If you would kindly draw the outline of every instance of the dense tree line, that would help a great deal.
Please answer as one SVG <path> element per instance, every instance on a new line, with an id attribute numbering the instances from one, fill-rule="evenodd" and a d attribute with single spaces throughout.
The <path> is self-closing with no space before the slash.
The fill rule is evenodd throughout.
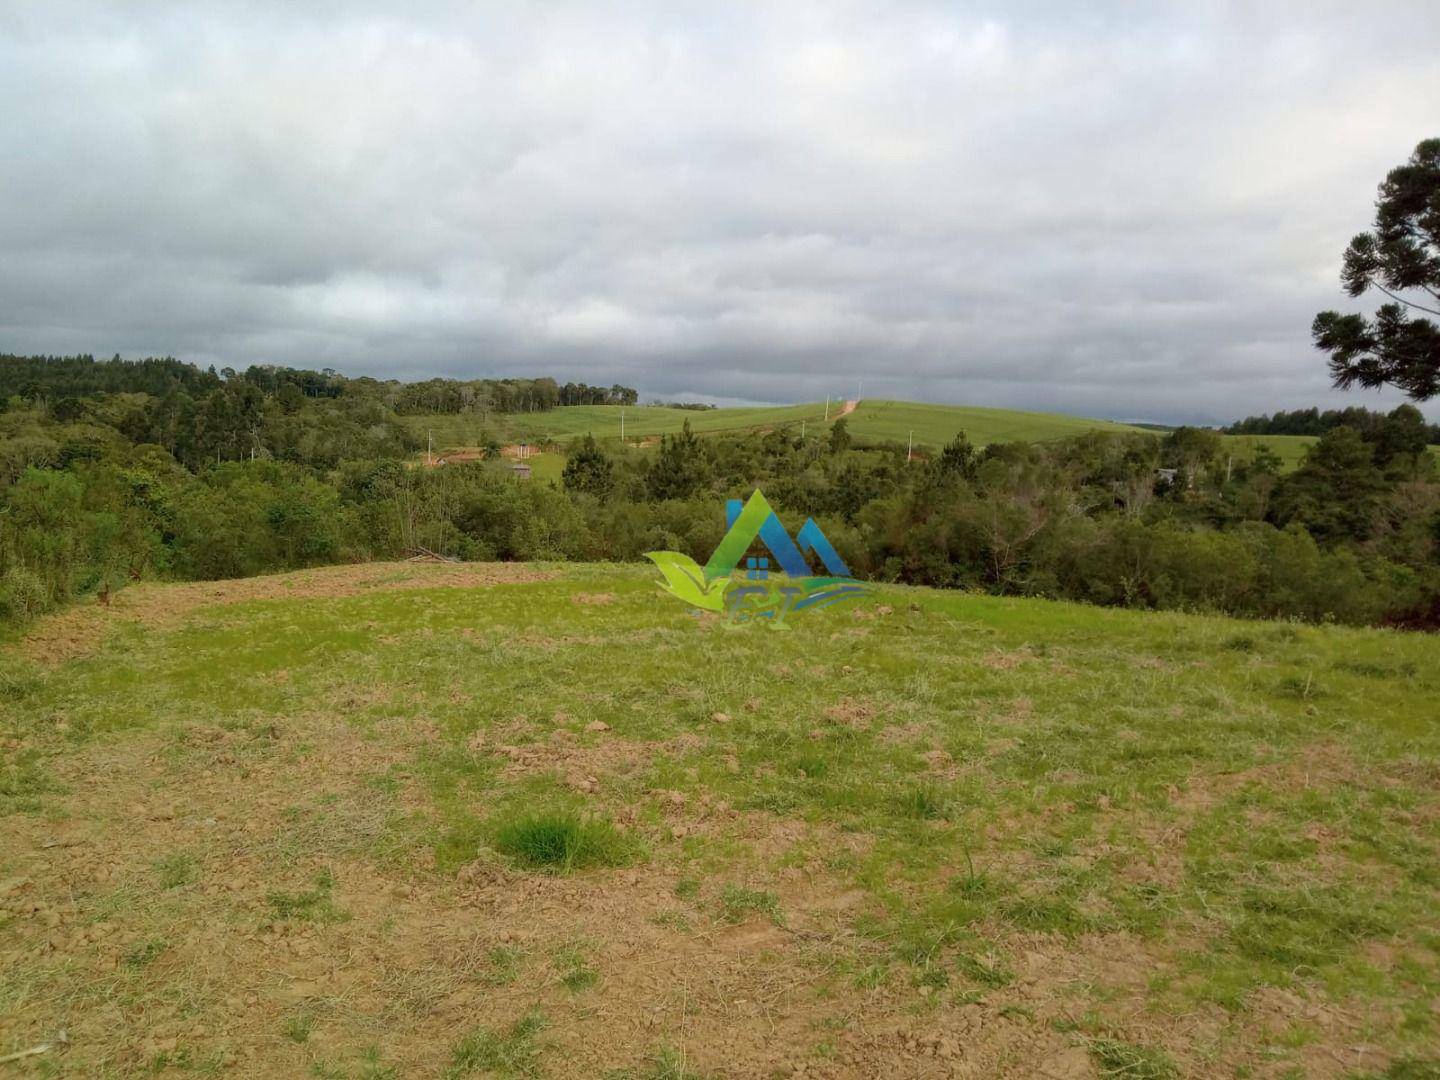
<path id="1" fill-rule="evenodd" d="M 1385 421 L 1386 413 L 1356 406 L 1320 411 L 1314 407 L 1248 417 L 1223 429 L 1227 434 L 1244 435 L 1282 435 L 1319 436 L 1336 427 L 1347 426 L 1362 431 L 1372 430 Z M 1440 444 L 1440 425 L 1426 424 L 1426 438 L 1429 443 Z"/>
<path id="2" fill-rule="evenodd" d="M 375 383 L 373 393 L 402 415 L 480 413 L 515 413 L 543 411 L 560 406 L 587 405 L 634 405 L 638 399 L 638 391 L 617 385 L 607 388 L 572 382 L 561 385 L 551 378 L 464 380 L 435 379 L 414 383 Z"/>
<path id="3" fill-rule="evenodd" d="M 900 444 L 859 445 L 843 420 L 808 440 L 792 429 L 701 438 L 687 428 L 644 450 L 586 437 L 571 443 L 562 483 L 518 482 L 502 462 L 486 461 L 423 469 L 383 395 L 335 391 L 331 374 L 261 369 L 263 377 L 219 373 L 214 380 L 76 395 L 14 394 L 0 401 L 0 620 L 12 621 L 140 578 L 220 578 L 337 562 L 398 557 L 422 548 L 470 559 L 636 560 L 652 549 L 680 550 L 704 562 L 725 530 L 722 500 L 762 487 L 792 530 L 813 515 L 857 573 L 868 578 L 1111 604 L 1431 626 L 1440 613 L 1440 488 L 1427 447 L 1429 427 L 1412 407 L 1325 431 L 1295 472 L 1281 476 L 1278 458 L 1260 445 L 1239 458 L 1216 431 L 1184 427 L 1164 434 L 1100 432 L 1046 444 L 1008 443 L 975 448 L 964 436 L 911 461 Z"/>
<path id="4" fill-rule="evenodd" d="M 1162 436 L 1100 433 L 1044 444 L 994 444 L 977 451 L 962 434 L 925 462 L 907 462 L 903 445 L 854 447 L 842 421 L 824 438 L 801 442 L 788 432 L 698 440 L 688 432 L 666 437 L 654 455 L 616 454 L 587 438 L 573 447 L 563 481 L 578 506 L 657 506 L 696 501 L 709 515 L 692 536 L 675 535 L 667 545 L 702 560 L 710 553 L 717 496 L 740 494 L 758 482 L 792 527 L 814 515 L 856 571 L 869 578 L 1123 605 L 1220 611 L 1245 615 L 1430 625 L 1440 588 L 1440 492 L 1420 413 L 1404 405 L 1365 430 L 1337 427 L 1322 436 L 1298 470 L 1281 477 L 1279 458 L 1262 445 L 1239 462 L 1216 431 L 1182 427 Z"/>
<path id="5" fill-rule="evenodd" d="M 237 393 L 250 386 L 265 396 L 281 396 L 290 405 L 301 399 L 343 399 L 383 406 L 398 415 L 535 412 L 567 405 L 635 405 L 639 392 L 617 384 L 607 388 L 571 382 L 561 385 L 552 378 L 399 381 L 368 378 L 349 379 L 328 368 L 318 371 L 267 365 L 251 366 L 243 371 L 206 369 L 170 358 L 97 361 L 92 357 L 17 356 L 5 354 L 0 355 L 0 400 L 17 397 L 30 404 L 47 404 L 67 408 L 66 402 L 98 394 L 133 393 L 165 398 L 183 394 L 196 399 L 228 387 Z"/>
<path id="6" fill-rule="evenodd" d="M 159 396 L 182 390 L 192 393 L 202 393 L 217 388 L 221 381 L 217 374 L 171 358 L 152 358 L 136 361 L 126 361 L 117 356 L 108 361 L 97 361 L 91 356 L 23 356 L 0 353 L 0 400 L 18 396 L 33 402 L 42 399 L 59 400 L 69 397 L 121 392 L 144 393 Z"/>
<path id="7" fill-rule="evenodd" d="M 608 388 L 591 386 L 584 383 L 571 383 L 560 386 L 558 404 L 563 406 L 576 405 L 635 405 L 638 400 L 638 394 L 636 390 L 615 384 Z"/>

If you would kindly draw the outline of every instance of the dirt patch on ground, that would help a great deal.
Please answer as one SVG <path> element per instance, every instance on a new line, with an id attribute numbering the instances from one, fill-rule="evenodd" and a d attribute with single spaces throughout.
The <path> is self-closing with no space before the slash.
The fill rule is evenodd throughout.
<path id="1" fill-rule="evenodd" d="M 866 700 L 857 700 L 846 697 L 823 710 L 823 716 L 828 722 L 857 731 L 868 730 L 880 710 L 874 703 Z"/>
<path id="2" fill-rule="evenodd" d="M 480 1028 L 501 1032 L 534 1010 L 548 1018 L 538 1042 L 549 1074 L 591 1077 L 617 1067 L 643 1067 L 664 1047 L 680 1047 L 694 1065 L 736 1077 L 768 1077 L 829 1027 L 839 1028 L 832 1065 L 807 1072 L 814 1076 L 934 1076 L 938 1062 L 961 1063 L 963 1046 L 942 1038 L 952 1021 L 942 1012 L 915 1026 L 897 1012 L 907 993 L 893 988 L 839 1002 L 819 993 L 861 894 L 847 894 L 798 865 L 776 879 L 745 880 L 743 888 L 774 890 L 775 912 L 725 916 L 716 887 L 679 899 L 675 873 L 647 865 L 562 878 L 516 872 L 484 859 L 454 875 L 437 874 L 422 848 L 387 861 L 382 847 L 388 809 L 364 783 L 434 736 L 422 723 L 360 735 L 343 724 L 312 716 L 287 727 L 233 731 L 197 728 L 98 742 L 58 762 L 66 817 L 18 817 L 0 839 L 0 860 L 19 871 L 5 880 L 0 915 L 21 927 L 0 959 L 10 983 L 0 1046 L 35 1046 L 65 1028 L 69 1044 L 45 1061 L 67 1075 L 148 1075 L 210 1063 L 248 1076 L 355 1075 L 369 1045 L 404 1075 L 440 1075 L 459 1041 Z M 742 831 L 760 847 L 785 850 L 806 836 L 805 825 L 752 814 Z M 1031 1036 L 1016 1024 L 1007 1041 L 1016 1048 Z M 677 819 L 699 812 L 682 801 L 673 806 Z"/>
<path id="3" fill-rule="evenodd" d="M 844 892 L 806 866 L 739 886 L 774 890 L 776 912 L 726 917 L 714 888 L 679 900 L 675 874 L 648 866 L 562 878 L 520 873 L 484 861 L 448 877 L 406 859 L 386 868 L 357 852 L 375 839 L 373 820 L 337 811 L 334 796 L 395 753 L 324 727 L 307 729 L 306 740 L 328 745 L 287 761 L 285 738 L 247 765 L 203 752 L 178 758 L 151 736 L 76 756 L 66 771 L 73 817 L 59 823 L 24 817 L 0 842 L 0 857 L 24 867 L 0 902 L 24 926 L 20 946 L 1 956 L 16 999 L 1 1026 L 6 1046 L 39 1044 L 63 1024 L 70 1043 L 50 1060 L 70 1075 L 143 1075 L 210 1062 L 249 1076 L 304 1075 L 319 1062 L 332 1075 L 353 1075 L 369 1045 L 404 1075 L 440 1075 L 463 1037 L 481 1028 L 501 1032 L 535 1010 L 548 1019 L 538 1041 L 549 1074 L 592 1077 L 618 1067 L 644 1067 L 663 1047 L 678 1048 L 694 1066 L 729 1077 L 1019 1075 L 1006 1061 L 1063 1054 L 1070 1040 L 986 1008 L 938 1004 L 913 1017 L 915 993 L 903 984 L 831 995 L 833 951 L 851 940 L 849 925 L 864 894 Z M 753 814 L 747 831 L 759 846 L 783 851 L 806 836 L 804 825 Z M 793 1060 L 829 1035 L 825 1062 Z M 575 990 L 576 956 L 596 986 Z M 194 869 L 164 876 L 182 852 Z M 101 764 L 123 767 L 88 787 Z M 316 774 L 327 778 L 323 792 L 303 790 Z M 331 821 L 322 828 L 309 820 L 322 805 Z M 286 907 L 311 906 L 306 917 L 282 916 Z M 403 743 L 418 732 L 390 732 Z"/>
<path id="4" fill-rule="evenodd" d="M 18 646 L 20 653 L 33 661 L 53 665 L 93 652 L 110 627 L 125 621 L 155 627 L 175 626 L 197 609 L 259 600 L 339 598 L 380 591 L 437 588 L 472 588 L 546 580 L 556 574 L 513 563 L 437 563 L 382 562 L 356 565 L 332 566 L 282 574 L 220 581 L 173 584 L 139 583 L 112 595 L 109 605 L 88 601 L 38 621 Z"/>
<path id="5" fill-rule="evenodd" d="M 1171 805 L 1184 813 L 1199 813 L 1209 810 L 1223 800 L 1249 785 L 1256 784 L 1291 794 L 1313 789 L 1327 790 L 1339 785 L 1355 783 L 1364 777 L 1364 771 L 1347 749 L 1331 741 L 1304 746 L 1271 762 L 1227 773 L 1193 778 L 1184 789 L 1177 788 L 1170 793 Z"/>
<path id="6" fill-rule="evenodd" d="M 462 1040 L 480 1030 L 503 1034 L 532 1012 L 545 1017 L 534 1044 L 546 1075 L 592 1077 L 617 1069 L 648 1070 L 667 1047 L 695 1071 L 722 1077 L 1097 1077 L 1085 1035 L 1075 1033 L 1076 986 L 1104 985 L 1110 1022 L 1154 1044 L 1209 1045 L 1225 1031 L 1243 1047 L 1299 1018 L 1326 1035 L 1305 1062 L 1314 1077 L 1381 1063 L 1363 1048 L 1364 1013 L 1275 994 L 1244 1019 L 1204 1005 L 1173 1019 L 1150 1010 L 1148 982 L 1176 944 L 1117 932 L 1066 938 L 987 925 L 980 970 L 1006 970 L 1004 986 L 966 996 L 964 983 L 936 989 L 917 981 L 922 969 L 895 963 L 891 944 L 855 931 L 877 902 L 833 874 L 835 856 L 865 857 L 875 838 L 666 790 L 639 788 L 626 827 L 673 840 L 717 831 L 753 853 L 742 876 L 692 888 L 660 859 L 563 878 L 517 871 L 487 853 L 454 873 L 440 873 L 423 838 L 431 824 L 429 791 L 405 767 L 441 738 L 423 716 L 383 720 L 363 730 L 329 715 L 302 714 L 225 728 L 199 723 L 101 738 L 51 760 L 64 793 L 53 797 L 51 814 L 10 816 L 0 832 L 0 921 L 14 923 L 0 950 L 6 981 L 0 1050 L 37 1045 L 65 1028 L 69 1045 L 41 1059 L 61 1075 L 150 1075 L 212 1066 L 237 1076 L 364 1075 L 367 1047 L 401 1075 L 442 1075 Z M 688 750 L 688 744 L 619 739 L 594 721 L 580 734 L 557 730 L 542 744 L 476 740 L 470 752 L 498 754 L 507 772 L 555 771 L 567 778 L 636 784 L 657 754 Z M 1182 1075 L 1229 1075 L 1235 1062 L 1181 1060 Z M 1286 766 L 1301 773 L 1338 765 L 1323 748 Z"/>
<path id="7" fill-rule="evenodd" d="M 979 660 L 980 664 L 989 669 L 999 671 L 1005 671 L 1013 669 L 1025 663 L 1035 659 L 1034 653 L 1026 649 L 1011 652 L 1007 652 L 999 650 L 993 650 Z"/>

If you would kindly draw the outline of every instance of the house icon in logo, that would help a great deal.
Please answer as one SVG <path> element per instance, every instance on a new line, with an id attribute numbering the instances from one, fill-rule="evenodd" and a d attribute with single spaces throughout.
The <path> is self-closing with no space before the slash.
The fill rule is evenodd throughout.
<path id="1" fill-rule="evenodd" d="M 661 588 L 697 608 L 724 613 L 737 622 L 766 617 L 779 626 L 789 612 L 822 606 L 865 593 L 865 588 L 851 577 L 849 568 L 813 519 L 808 519 L 793 540 L 761 492 L 757 489 L 747 500 L 730 499 L 726 505 L 727 532 L 703 568 L 683 553 L 664 551 L 646 553 L 666 577 Z M 746 556 L 757 540 L 769 552 L 769 556 Z M 816 576 L 807 557 L 816 557 L 827 573 Z M 746 564 L 744 581 L 733 577 L 743 560 Z M 771 560 L 785 577 L 772 577 Z"/>

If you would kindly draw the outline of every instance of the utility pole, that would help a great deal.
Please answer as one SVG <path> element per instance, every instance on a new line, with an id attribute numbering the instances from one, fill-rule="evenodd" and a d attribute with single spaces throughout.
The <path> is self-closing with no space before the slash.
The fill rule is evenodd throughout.
<path id="1" fill-rule="evenodd" d="M 802 434 L 801 438 L 803 443 L 805 439 L 806 422 L 802 419 Z"/>
<path id="2" fill-rule="evenodd" d="M 828 423 L 828 414 L 830 402 L 830 395 L 827 393 L 825 408 L 824 420 Z"/>
<path id="3" fill-rule="evenodd" d="M 624 429 L 625 427 L 625 418 L 624 407 L 622 406 L 620 410 L 620 437 L 623 447 L 625 439 Z"/>
<path id="4" fill-rule="evenodd" d="M 433 455 L 433 430 L 427 430 L 427 463 L 433 466 L 434 462 Z"/>
<path id="5" fill-rule="evenodd" d="M 907 449 L 907 464 L 911 461 L 913 450 L 913 430 L 909 432 L 909 441 Z"/>

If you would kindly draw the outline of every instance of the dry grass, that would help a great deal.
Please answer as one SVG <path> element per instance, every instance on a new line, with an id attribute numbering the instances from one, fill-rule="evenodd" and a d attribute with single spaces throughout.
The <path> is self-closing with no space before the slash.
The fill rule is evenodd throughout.
<path id="1" fill-rule="evenodd" d="M 421 596 L 394 567 L 327 594 L 313 576 L 226 592 L 245 607 L 161 605 L 143 638 L 95 636 L 95 659 L 54 669 L 14 667 L 0 706 L 0 1055 L 68 1034 L 69 1044 L 7 1068 L 22 1076 L 317 1075 L 771 1076 L 787 1068 L 809 1076 L 1378 1076 L 1435 1058 L 1438 766 L 1433 639 L 1126 614 L 909 591 L 867 610 L 867 637 L 831 636 L 857 620 L 840 612 L 782 635 L 701 624 L 655 600 L 646 575 L 603 567 Z M 1309 672 L 1328 686 L 1323 700 L 1275 694 L 1280 679 Z M 605 821 L 597 860 L 565 859 L 593 823 Z M 516 627 L 548 648 L 516 648 Z M 610 603 L 572 602 L 603 587 Z"/>

